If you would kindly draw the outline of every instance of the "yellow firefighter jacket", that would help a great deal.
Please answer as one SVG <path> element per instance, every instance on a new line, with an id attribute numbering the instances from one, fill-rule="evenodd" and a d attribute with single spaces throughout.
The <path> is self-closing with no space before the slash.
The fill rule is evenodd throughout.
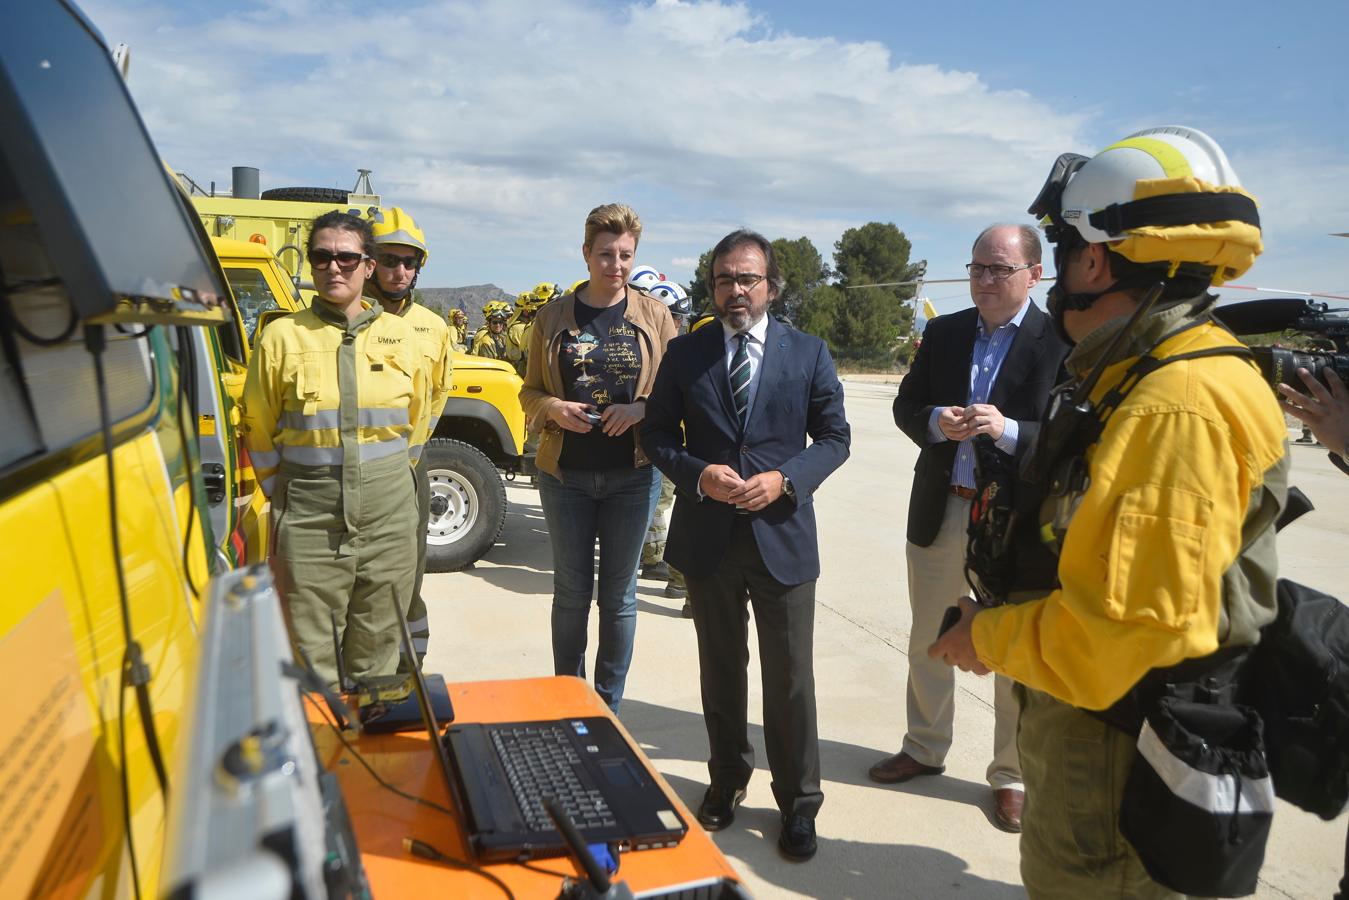
<path id="1" fill-rule="evenodd" d="M 245 384 L 243 422 L 246 442 L 260 486 L 271 497 L 276 472 L 283 461 L 304 465 L 353 465 L 408 452 L 409 446 L 420 446 L 426 440 L 429 393 L 422 351 L 412 326 L 398 316 L 383 314 L 380 305 L 362 301 L 367 308 L 352 321 L 318 298 L 311 307 L 269 324 L 254 348 Z"/>
<path id="2" fill-rule="evenodd" d="M 1042 599 L 981 611 L 973 620 L 971 635 L 978 658 L 987 668 L 1084 709 L 1105 709 L 1117 700 L 1151 669 L 1210 654 L 1221 646 L 1254 644 L 1259 627 L 1274 618 L 1273 522 L 1286 492 L 1286 426 L 1271 389 L 1249 361 L 1230 355 L 1171 363 L 1142 378 L 1107 421 L 1100 439 L 1087 453 L 1090 481 L 1070 522 L 1060 551 L 1059 588 Z M 1179 333 L 1151 352 L 1159 358 L 1238 342 L 1211 322 Z M 1097 403 L 1138 357 L 1131 357 L 1107 368 L 1091 397 Z"/>
<path id="3" fill-rule="evenodd" d="M 397 313 L 412 327 L 421 350 L 427 375 L 428 403 L 426 411 L 427 423 L 425 441 L 433 437 L 451 389 L 452 373 L 452 341 L 450 327 L 441 316 L 424 306 L 413 302 L 410 298 L 404 300 Z M 415 464 L 419 460 L 422 450 L 422 444 L 410 446 L 410 456 Z"/>

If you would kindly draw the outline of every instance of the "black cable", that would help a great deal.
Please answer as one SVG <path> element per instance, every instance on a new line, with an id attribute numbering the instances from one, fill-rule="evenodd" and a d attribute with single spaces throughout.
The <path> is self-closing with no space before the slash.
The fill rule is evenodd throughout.
<path id="1" fill-rule="evenodd" d="M 404 848 L 413 855 L 426 859 L 442 863 L 456 869 L 472 872 L 489 880 L 499 887 L 510 900 L 515 900 L 515 896 L 509 887 L 504 881 L 494 874 L 476 866 L 453 859 L 426 842 L 414 838 L 404 837 L 403 842 Z"/>
<path id="2" fill-rule="evenodd" d="M 305 692 L 304 697 L 319 713 L 327 725 L 331 728 L 347 751 L 352 755 L 380 786 L 400 797 L 422 805 L 455 819 L 459 824 L 459 817 L 449 808 L 406 792 L 388 782 L 379 775 L 330 718 L 327 711 L 316 701 L 311 693 Z M 508 898 L 514 899 L 514 894 L 499 877 L 471 862 L 458 860 L 443 853 L 431 845 L 417 839 L 405 837 L 403 841 L 404 847 L 412 854 L 481 876 L 499 886 Z M 521 863 L 526 868 L 561 878 L 572 877 L 568 874 L 555 872 Z"/>
<path id="3" fill-rule="evenodd" d="M 457 818 L 452 810 L 444 806 L 406 792 L 384 780 L 370 765 L 366 759 L 354 747 L 323 708 L 314 700 L 312 694 L 306 693 L 306 699 L 319 711 L 325 722 L 332 729 L 348 752 L 350 752 L 380 786 L 405 799 L 422 805 L 451 817 Z"/>
<path id="4" fill-rule="evenodd" d="M 196 369 L 190 330 L 185 327 L 178 327 L 178 379 L 176 395 L 178 406 L 176 419 L 180 442 L 180 451 L 186 473 L 189 496 L 194 498 L 194 502 L 190 503 L 187 526 L 181 547 L 181 562 L 189 588 L 195 599 L 200 600 L 201 592 L 194 580 L 189 559 L 193 530 L 198 513 L 195 502 L 195 489 L 185 420 L 190 412 L 195 422 L 197 417 L 196 378 Z M 209 556 L 215 549 L 207 546 L 206 551 Z M 190 377 L 191 389 L 187 388 Z"/>
<path id="5" fill-rule="evenodd" d="M 122 796 L 123 800 L 122 807 L 124 829 L 130 864 L 134 898 L 140 900 L 141 896 L 139 873 L 132 827 L 130 794 L 125 733 L 125 688 L 119 690 L 118 717 L 119 747 L 119 764 Z"/>
<path id="6" fill-rule="evenodd" d="M 153 710 L 148 688 L 150 670 L 144 659 L 142 649 L 134 637 L 130 616 L 130 605 L 122 563 L 113 444 L 107 386 L 102 355 L 106 347 L 106 334 L 102 325 L 87 325 L 84 330 L 86 346 L 93 358 L 108 482 L 108 499 L 114 567 L 118 587 L 123 634 L 125 647 L 121 670 L 122 678 L 119 691 L 124 692 L 129 685 L 135 688 L 147 747 L 166 806 L 168 799 L 168 782 L 162 754 L 153 720 Z M 118 728 L 124 728 L 126 719 L 120 718 Z"/>
<path id="7" fill-rule="evenodd" d="M 63 282 L 58 278 L 43 279 L 11 285 L 6 281 L 3 268 L 0 269 L 0 321 L 19 334 L 30 343 L 44 347 L 53 346 L 66 342 L 75 331 L 78 324 L 78 314 L 74 304 L 70 302 L 70 318 L 60 334 L 53 337 L 44 337 L 37 335 L 22 324 L 14 313 L 9 300 L 9 294 L 43 287 L 59 285 Z"/>

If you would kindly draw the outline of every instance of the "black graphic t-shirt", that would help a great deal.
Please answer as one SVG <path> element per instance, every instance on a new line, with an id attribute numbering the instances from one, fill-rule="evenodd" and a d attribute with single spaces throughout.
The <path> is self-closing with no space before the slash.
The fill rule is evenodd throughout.
<path id="1" fill-rule="evenodd" d="M 560 345 L 560 365 L 566 400 L 590 404 L 601 414 L 609 405 L 633 403 L 641 365 L 640 348 L 636 330 L 624 317 L 627 307 L 627 298 L 613 306 L 597 310 L 578 300 L 575 304 L 575 315 L 579 329 L 577 335 L 565 334 Z M 633 467 L 634 437 L 631 430 L 617 437 L 605 435 L 600 426 L 587 433 L 565 432 L 559 463 L 563 469 L 603 470 Z"/>

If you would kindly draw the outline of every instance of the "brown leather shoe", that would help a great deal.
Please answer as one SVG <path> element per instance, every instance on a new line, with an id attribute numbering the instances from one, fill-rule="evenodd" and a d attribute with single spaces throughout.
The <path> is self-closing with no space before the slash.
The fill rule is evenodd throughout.
<path id="1" fill-rule="evenodd" d="M 1001 830 L 1019 834 L 1022 830 L 1021 820 L 1024 803 L 1024 791 L 1012 788 L 994 789 L 995 809 L 995 823 Z"/>
<path id="2" fill-rule="evenodd" d="M 868 772 L 869 777 L 874 781 L 885 784 L 891 784 L 903 782 L 917 776 L 928 775 L 938 775 L 944 772 L 944 766 L 930 766 L 920 763 L 905 752 L 901 751 L 873 765 Z"/>

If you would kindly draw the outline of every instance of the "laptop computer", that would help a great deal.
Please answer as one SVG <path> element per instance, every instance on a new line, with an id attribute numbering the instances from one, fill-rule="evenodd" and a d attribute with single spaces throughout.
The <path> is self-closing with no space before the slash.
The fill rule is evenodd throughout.
<path id="1" fill-rule="evenodd" d="M 456 724 L 442 737 L 424 677 L 414 662 L 413 669 L 419 707 L 451 799 L 460 813 L 461 829 L 474 856 L 488 862 L 566 854 L 568 848 L 541 805 L 543 796 L 555 796 L 587 844 L 615 843 L 627 851 L 676 846 L 687 832 L 687 825 L 663 787 L 652 776 L 610 718 L 598 716 L 496 724 Z M 401 632 L 402 652 L 415 661 L 406 615 L 395 602 Z"/>

